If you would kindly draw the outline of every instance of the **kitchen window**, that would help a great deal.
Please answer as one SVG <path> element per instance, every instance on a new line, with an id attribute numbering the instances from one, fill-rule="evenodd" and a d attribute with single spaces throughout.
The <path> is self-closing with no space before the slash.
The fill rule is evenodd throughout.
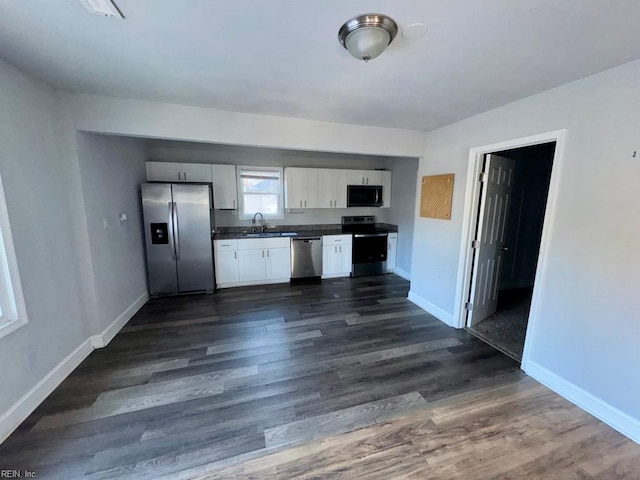
<path id="1" fill-rule="evenodd" d="M 3 186 L 0 177 L 0 339 L 28 322 L 19 276 L 17 262 L 10 227 Z"/>
<path id="2" fill-rule="evenodd" d="M 239 197 L 239 219 L 250 219 L 258 212 L 262 213 L 265 219 L 283 219 L 283 169 L 278 167 L 255 167 L 243 166 L 237 168 Z"/>

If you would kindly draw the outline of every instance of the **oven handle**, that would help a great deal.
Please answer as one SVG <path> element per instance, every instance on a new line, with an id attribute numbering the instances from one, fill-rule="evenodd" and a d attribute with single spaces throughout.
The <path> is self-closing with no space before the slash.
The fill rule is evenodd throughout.
<path id="1" fill-rule="evenodd" d="M 358 238 L 377 237 L 387 237 L 388 235 L 388 233 L 372 233 L 368 234 L 354 234 L 354 238 Z"/>

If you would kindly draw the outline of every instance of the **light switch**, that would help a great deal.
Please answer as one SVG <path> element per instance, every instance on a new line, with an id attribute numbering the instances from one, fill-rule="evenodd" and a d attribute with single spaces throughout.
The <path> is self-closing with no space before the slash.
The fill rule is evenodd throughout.
<path id="1" fill-rule="evenodd" d="M 104 230 L 105 229 L 107 229 L 109 225 L 108 223 L 108 219 L 107 218 L 103 218 L 102 221 Z"/>

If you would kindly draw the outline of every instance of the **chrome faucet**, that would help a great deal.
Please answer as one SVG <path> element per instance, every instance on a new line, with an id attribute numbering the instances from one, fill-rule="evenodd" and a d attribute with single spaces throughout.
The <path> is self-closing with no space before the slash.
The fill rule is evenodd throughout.
<path id="1" fill-rule="evenodd" d="M 252 228 L 255 234 L 256 228 L 256 219 L 259 214 L 261 219 L 260 226 L 260 232 L 264 232 L 266 228 L 266 226 L 263 215 L 261 212 L 256 212 L 252 220 L 252 224 L 253 226 Z"/>

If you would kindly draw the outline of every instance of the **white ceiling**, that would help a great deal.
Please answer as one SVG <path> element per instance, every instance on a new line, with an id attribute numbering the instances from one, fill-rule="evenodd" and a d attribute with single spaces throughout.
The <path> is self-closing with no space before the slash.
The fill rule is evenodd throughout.
<path id="1" fill-rule="evenodd" d="M 339 0 L 306 1 L 296 0 L 116 0 L 127 20 L 90 15 L 77 0 L 0 0 L 0 56 L 54 86 L 74 91 L 210 107 L 225 110 L 420 130 L 429 130 L 640 57 L 640 0 L 628 0 Z M 342 23 L 354 15 L 372 12 L 393 16 L 401 28 L 417 21 L 428 25 L 427 36 L 410 41 L 399 35 L 385 53 L 367 64 L 353 59 L 338 43 L 337 32 Z"/>

